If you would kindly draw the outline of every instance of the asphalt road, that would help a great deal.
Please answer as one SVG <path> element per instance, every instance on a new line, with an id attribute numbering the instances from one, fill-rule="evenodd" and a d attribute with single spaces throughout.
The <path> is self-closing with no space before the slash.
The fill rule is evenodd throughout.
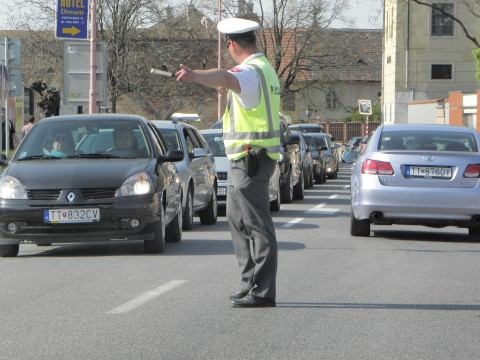
<path id="1" fill-rule="evenodd" d="M 371 238 L 352 238 L 349 234 L 349 168 L 342 166 L 339 178 L 306 191 L 305 200 L 286 205 L 275 216 L 279 249 L 278 290 L 277 307 L 261 309 L 232 309 L 227 295 L 236 288 L 239 276 L 225 217 L 216 226 L 201 226 L 197 220 L 193 231 L 185 232 L 181 243 L 167 245 L 166 253 L 159 255 L 143 254 L 143 244 L 134 242 L 87 245 L 81 244 L 45 247 L 23 245 L 18 258 L 0 258 L 0 359 L 69 359 L 240 359 L 356 359 L 478 359 L 480 352 L 480 244 L 470 241 L 465 230 L 453 228 L 431 229 L 420 227 L 374 227 Z"/>

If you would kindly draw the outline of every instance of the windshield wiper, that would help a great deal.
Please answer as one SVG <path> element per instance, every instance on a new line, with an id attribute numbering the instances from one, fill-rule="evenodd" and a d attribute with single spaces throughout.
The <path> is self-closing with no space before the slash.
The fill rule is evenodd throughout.
<path id="1" fill-rule="evenodd" d="M 134 157 L 132 157 L 120 156 L 112 154 L 104 153 L 89 153 L 85 154 L 78 154 L 66 157 L 70 159 L 73 158 L 98 158 L 115 158 L 130 159 Z"/>
<path id="2" fill-rule="evenodd" d="M 43 155 L 33 155 L 27 156 L 17 159 L 17 161 L 32 160 L 39 160 L 58 159 L 62 159 L 62 157 L 55 156 L 42 154 Z"/>

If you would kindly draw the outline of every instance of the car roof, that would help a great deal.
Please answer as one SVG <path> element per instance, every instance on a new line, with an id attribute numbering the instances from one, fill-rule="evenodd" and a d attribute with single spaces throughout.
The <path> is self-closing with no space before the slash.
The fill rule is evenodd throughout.
<path id="1" fill-rule="evenodd" d="M 163 129 L 175 129 L 187 127 L 196 129 L 198 130 L 196 127 L 188 123 L 182 121 L 162 120 L 151 120 L 151 123 L 158 128 Z"/>
<path id="2" fill-rule="evenodd" d="M 205 134 L 223 134 L 223 130 L 221 129 L 203 129 L 205 130 L 200 130 L 200 133 Z"/>
<path id="3" fill-rule="evenodd" d="M 393 124 L 391 125 L 385 125 L 381 126 L 381 131 L 397 131 L 401 130 L 420 131 L 440 131 L 461 132 L 468 132 L 473 133 L 477 131 L 472 128 L 463 127 L 444 124 Z"/>
<path id="4" fill-rule="evenodd" d="M 86 121 L 84 120 L 91 121 L 105 120 L 126 121 L 138 121 L 145 122 L 147 121 L 144 117 L 132 114 L 77 114 L 73 115 L 65 115 L 43 118 L 39 123 L 59 122 L 68 121 Z"/>

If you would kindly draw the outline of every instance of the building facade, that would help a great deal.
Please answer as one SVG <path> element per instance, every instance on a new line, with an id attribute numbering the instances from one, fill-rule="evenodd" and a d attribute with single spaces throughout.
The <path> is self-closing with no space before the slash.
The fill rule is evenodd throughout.
<path id="1" fill-rule="evenodd" d="M 448 0 L 428 0 L 432 4 L 443 11 L 419 4 L 410 0 L 385 0 L 383 65 L 382 84 L 382 115 L 384 124 L 403 123 L 411 121 L 418 122 L 422 119 L 413 119 L 408 117 L 408 104 L 417 101 L 427 99 L 444 99 L 452 91 L 475 92 L 478 87 L 478 83 L 475 77 L 475 64 L 472 51 L 475 47 L 473 42 L 466 37 L 460 25 L 444 14 L 444 12 L 450 13 L 463 22 L 472 34 L 478 38 L 480 33 L 479 19 L 467 8 L 463 2 Z"/>

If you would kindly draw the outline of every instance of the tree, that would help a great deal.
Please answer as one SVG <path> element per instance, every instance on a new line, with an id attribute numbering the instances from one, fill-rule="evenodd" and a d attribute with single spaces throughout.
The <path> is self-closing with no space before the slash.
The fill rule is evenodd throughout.
<path id="1" fill-rule="evenodd" d="M 247 18 L 260 22 L 263 30 L 259 36 L 259 46 L 272 63 L 281 81 L 282 96 L 292 92 L 297 92 L 304 88 L 318 84 L 320 80 L 311 77 L 311 73 L 319 69 L 318 59 L 328 54 L 318 53 L 318 42 L 323 30 L 329 27 L 334 20 L 339 19 L 347 4 L 347 0 L 255 0 L 251 2 L 237 1 L 231 2 L 225 1 L 226 12 L 240 17 Z M 301 87 L 293 86 L 307 79 Z M 254 5 L 258 11 L 258 17 L 253 11 Z"/>
<path id="2" fill-rule="evenodd" d="M 135 79 L 135 72 L 132 68 L 132 63 L 128 61 L 133 42 L 143 35 L 137 30 L 151 24 L 152 7 L 161 8 L 162 0 L 97 0 L 97 29 L 98 41 L 106 41 L 108 53 L 107 61 L 108 83 L 113 112 L 116 112 L 116 99 L 123 93 L 131 91 L 132 87 L 132 79 Z M 29 47 L 38 49 L 33 51 L 28 54 L 44 53 L 57 61 L 62 61 L 61 42 L 53 40 L 53 29 L 56 11 L 55 2 L 50 0 L 14 0 L 15 8 L 21 9 L 17 15 L 12 15 L 12 25 L 17 29 L 29 30 L 29 36 L 23 41 L 29 43 Z M 38 73 L 35 78 L 29 80 L 33 81 L 39 77 Z M 50 72 L 56 72 L 55 67 Z M 41 74 L 42 78 L 49 80 Z"/>

